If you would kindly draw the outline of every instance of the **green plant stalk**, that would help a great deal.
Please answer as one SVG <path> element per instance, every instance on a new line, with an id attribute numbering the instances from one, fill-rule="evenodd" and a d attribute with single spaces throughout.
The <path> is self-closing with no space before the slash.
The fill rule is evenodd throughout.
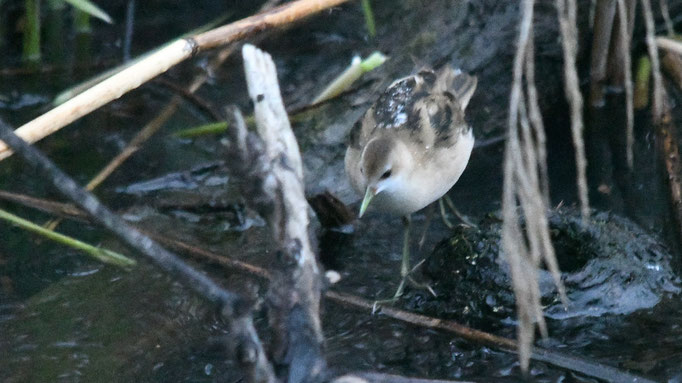
<path id="1" fill-rule="evenodd" d="M 194 138 L 206 135 L 210 135 L 221 134 L 227 131 L 229 127 L 228 123 L 224 121 L 220 122 L 215 122 L 202 125 L 178 131 L 172 134 L 174 137 L 183 138 Z M 308 110 L 305 110 L 288 116 L 291 123 L 299 122 L 303 120 Z M 248 127 L 255 127 L 255 119 L 253 115 L 249 115 L 244 118 Z"/>
<path id="2" fill-rule="evenodd" d="M 353 59 L 350 66 L 348 67 L 338 76 L 313 100 L 312 105 L 335 97 L 347 90 L 358 79 L 364 74 L 383 64 L 386 60 L 386 56 L 379 52 L 373 52 L 367 59 L 363 60 L 356 56 Z"/>
<path id="3" fill-rule="evenodd" d="M 65 47 L 64 18 L 64 10 L 66 7 L 65 3 L 61 0 L 49 0 L 47 3 L 48 12 L 44 24 L 44 36 L 45 40 L 43 44 L 44 52 L 47 61 L 54 63 L 63 63 L 65 60 L 65 55 L 66 51 Z"/>
<path id="4" fill-rule="evenodd" d="M 81 241 L 53 231 L 46 229 L 41 226 L 10 213 L 4 210 L 0 209 L 0 218 L 26 230 L 36 233 L 54 241 L 85 252 L 87 254 L 104 263 L 120 266 L 132 266 L 136 265 L 136 261 L 118 253 L 105 249 L 96 247 Z"/>
<path id="5" fill-rule="evenodd" d="M 0 12 L 0 50 L 2 50 L 7 40 L 7 39 L 6 35 L 5 37 L 6 29 L 1 26 L 5 26 L 7 17 L 4 12 Z M 4 2 L 4 0 L 0 0 L 0 10 L 2 9 Z"/>
<path id="6" fill-rule="evenodd" d="M 646 108 L 649 102 L 649 95 L 651 68 L 651 63 L 648 56 L 644 55 L 638 60 L 635 81 L 633 102 L 635 110 L 640 110 Z"/>
<path id="7" fill-rule="evenodd" d="M 74 24 L 76 33 L 81 34 L 87 34 L 92 32 L 91 24 L 90 22 L 91 16 L 87 13 L 78 9 L 74 9 Z"/>
<path id="8" fill-rule="evenodd" d="M 367 31 L 370 37 L 374 37 L 376 34 L 376 30 L 375 21 L 373 13 L 371 6 L 370 0 L 362 0 L 362 7 L 366 24 Z"/>
<path id="9" fill-rule="evenodd" d="M 218 134 L 226 132 L 229 124 L 225 121 L 221 122 L 216 122 L 182 130 L 177 132 L 172 135 L 179 138 L 192 138 L 207 135 Z M 252 120 L 253 120 L 253 116 L 249 116 Z"/>
<path id="10" fill-rule="evenodd" d="M 40 5 L 39 0 L 25 0 L 26 22 L 23 35 L 23 57 L 26 62 L 39 62 L 41 57 L 40 48 Z"/>

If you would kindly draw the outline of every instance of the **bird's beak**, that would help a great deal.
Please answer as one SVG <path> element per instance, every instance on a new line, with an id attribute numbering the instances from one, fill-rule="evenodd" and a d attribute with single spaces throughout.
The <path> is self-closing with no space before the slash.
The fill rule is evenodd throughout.
<path id="1" fill-rule="evenodd" d="M 372 199 L 377 193 L 377 189 L 374 187 L 367 187 L 366 192 L 361 205 L 359 213 L 358 218 L 361 218 L 364 214 L 369 204 Z"/>

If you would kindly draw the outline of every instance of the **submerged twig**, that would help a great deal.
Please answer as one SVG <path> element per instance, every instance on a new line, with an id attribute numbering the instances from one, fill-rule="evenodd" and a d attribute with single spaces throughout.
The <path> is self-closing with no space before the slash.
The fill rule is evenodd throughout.
<path id="1" fill-rule="evenodd" d="M 267 11 L 189 38 L 184 38 L 172 43 L 146 58 L 96 85 L 19 128 L 16 133 L 26 141 L 33 143 L 58 130 L 70 123 L 130 91 L 167 70 L 171 67 L 191 57 L 198 52 L 224 45 L 242 39 L 260 31 L 285 25 L 350 0 L 298 0 Z M 11 150 L 4 144 L 0 142 L 0 160 L 11 155 Z"/>
<path id="2" fill-rule="evenodd" d="M 208 102 L 196 94 L 196 92 L 192 91 L 192 87 L 188 89 L 168 80 L 161 78 L 155 79 L 155 81 L 194 105 L 200 109 L 214 120 L 218 120 L 222 119 L 222 115 Z"/>

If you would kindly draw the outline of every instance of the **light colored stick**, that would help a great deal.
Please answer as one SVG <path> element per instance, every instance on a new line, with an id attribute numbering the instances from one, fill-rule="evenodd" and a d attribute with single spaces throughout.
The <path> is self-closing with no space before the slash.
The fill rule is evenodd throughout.
<path id="1" fill-rule="evenodd" d="M 289 24 L 323 10 L 343 3 L 350 0 L 299 0 L 203 33 L 190 38 L 181 39 L 161 49 L 145 59 L 115 75 L 17 129 L 16 134 L 26 141 L 33 143 L 53 133 L 68 124 L 86 115 L 109 102 L 118 98 L 188 58 L 198 51 L 202 51 L 239 40 L 261 31 Z M 0 160 L 9 157 L 12 153 L 4 143 L 0 142 Z"/>
<path id="2" fill-rule="evenodd" d="M 134 89 L 192 55 L 193 47 L 190 41 L 182 39 L 170 44 L 136 65 L 128 68 L 113 76 L 75 97 L 67 102 L 56 107 L 18 129 L 14 132 L 24 140 L 33 143 L 53 133 L 68 124 L 113 100 Z M 0 160 L 9 157 L 12 153 L 4 142 L 0 142 Z"/>

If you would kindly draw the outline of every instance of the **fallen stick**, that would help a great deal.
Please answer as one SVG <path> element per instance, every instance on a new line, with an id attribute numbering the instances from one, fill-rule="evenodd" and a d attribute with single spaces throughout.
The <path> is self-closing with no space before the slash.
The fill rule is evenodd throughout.
<path id="1" fill-rule="evenodd" d="M 349 1 L 350 0 L 299 0 L 241 20 L 191 37 L 179 39 L 134 65 L 123 70 L 17 129 L 16 134 L 28 143 L 33 143 L 47 136 L 113 100 L 118 98 L 199 52 L 240 40 L 262 31 L 286 25 L 327 9 Z M 9 157 L 12 153 L 5 143 L 0 142 L 0 160 Z"/>

